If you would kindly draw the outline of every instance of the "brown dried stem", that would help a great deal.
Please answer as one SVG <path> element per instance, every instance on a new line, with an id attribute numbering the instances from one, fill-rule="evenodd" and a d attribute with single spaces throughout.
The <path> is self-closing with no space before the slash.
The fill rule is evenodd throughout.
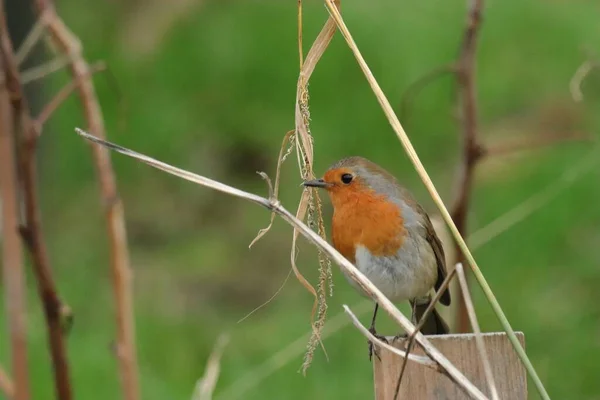
<path id="1" fill-rule="evenodd" d="M 40 297 L 42 301 L 48 328 L 48 334 L 53 365 L 57 398 L 64 400 L 71 400 L 71 390 L 66 350 L 62 329 L 61 317 L 63 308 L 56 289 L 50 266 L 49 259 L 42 233 L 41 222 L 37 190 L 35 149 L 36 151 L 37 132 L 29 113 L 27 101 L 23 94 L 18 68 L 9 36 L 3 8 L 2 8 L 0 22 L 2 62 L 5 68 L 5 78 L 6 86 L 11 93 L 12 105 L 23 137 L 19 147 L 19 163 L 25 207 L 26 224 L 20 231 L 32 257 L 34 271 Z"/>
<path id="2" fill-rule="evenodd" d="M 3 275 L 5 301 L 10 341 L 12 370 L 14 377 L 14 386 L 4 371 L 0 370 L 0 388 L 6 393 L 7 397 L 16 400 L 28 400 L 29 392 L 26 331 L 26 299 L 25 278 L 23 269 L 22 244 L 18 229 L 20 212 L 19 205 L 19 193 L 17 181 L 16 162 L 14 155 L 15 143 L 15 133 L 13 119 L 13 112 L 9 98 L 10 94 L 5 85 L 0 91 L 0 194 L 2 213 L 3 250 L 2 255 Z M 6 75 L 3 69 L 2 76 Z"/>
<path id="3" fill-rule="evenodd" d="M 106 149 L 99 146 L 92 146 L 92 152 L 100 187 L 106 218 L 111 254 L 111 264 L 116 307 L 117 333 L 117 353 L 124 396 L 128 400 L 137 400 L 139 396 L 138 369 L 136 358 L 135 333 L 132 293 L 132 280 L 124 219 L 123 205 L 118 193 L 109 155 Z M 47 17 L 47 30 L 51 40 L 63 55 L 70 55 L 69 67 L 74 80 L 77 84 L 77 90 L 81 101 L 88 130 L 101 138 L 106 137 L 102 113 L 91 78 L 90 67 L 83 57 L 80 43 L 77 37 L 72 34 L 56 12 L 52 0 L 36 0 L 35 4 L 39 15 Z"/>
<path id="4" fill-rule="evenodd" d="M 477 91 L 476 84 L 476 56 L 477 42 L 483 6 L 483 0 L 471 0 L 468 11 L 466 24 L 460 53 L 457 65 L 457 78 L 459 86 L 459 95 L 462 112 L 462 160 L 459 171 L 458 186 L 457 194 L 452 207 L 451 216 L 458 230 L 464 238 L 467 234 L 467 226 L 470 195 L 474 177 L 476 163 L 480 160 L 483 154 L 483 150 L 478 137 Z M 459 296 L 457 319 L 455 328 L 459 332 L 468 332 L 468 317 L 463 297 Z M 459 258 L 458 262 L 465 262 L 464 256 L 456 243 L 456 253 Z"/>

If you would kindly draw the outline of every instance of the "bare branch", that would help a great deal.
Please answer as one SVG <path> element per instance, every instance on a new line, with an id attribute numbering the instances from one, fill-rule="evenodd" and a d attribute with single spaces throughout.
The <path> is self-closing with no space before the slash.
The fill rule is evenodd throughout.
<path id="1" fill-rule="evenodd" d="M 124 397 L 128 400 L 139 400 L 139 389 L 132 293 L 132 274 L 130 266 L 124 217 L 123 205 L 117 191 L 115 179 L 108 152 L 100 146 L 93 146 L 92 151 L 105 212 L 111 255 L 111 264 L 116 310 L 117 332 L 117 354 Z M 47 29 L 51 40 L 61 54 L 69 56 L 71 60 L 69 67 L 81 101 L 88 130 L 102 138 L 106 137 L 102 113 L 91 78 L 90 67 L 83 57 L 79 40 L 67 27 L 57 14 L 52 0 L 36 0 L 35 4 L 39 15 L 48 14 Z"/>
<path id="2" fill-rule="evenodd" d="M 1 11 L 0 21 L 2 62 L 6 70 L 5 80 L 7 88 L 13 92 L 11 98 L 14 111 L 18 118 L 23 137 L 20 147 L 20 154 L 19 161 L 25 207 L 26 223 L 21 232 L 33 260 L 33 269 L 36 279 L 39 295 L 43 305 L 47 326 L 55 380 L 55 386 L 57 397 L 61 400 L 70 400 L 72 396 L 66 350 L 62 329 L 61 312 L 64 308 L 58 296 L 51 269 L 48 255 L 42 233 L 40 212 L 38 197 L 36 160 L 35 155 L 37 135 L 36 129 L 30 116 L 27 101 L 24 97 L 17 65 L 9 37 L 3 7 Z"/>
<path id="3" fill-rule="evenodd" d="M 462 160 L 459 168 L 457 193 L 452 206 L 452 218 L 462 236 L 467 236 L 467 224 L 471 190 L 473 182 L 476 164 L 481 158 L 483 151 L 478 134 L 477 95 L 476 78 L 476 58 L 477 42 L 483 4 L 483 0 L 470 0 L 465 29 L 460 53 L 458 61 L 457 79 L 459 87 L 458 91 L 461 107 L 462 133 Z M 468 332 L 468 319 L 464 302 L 459 298 L 456 328 L 457 332 Z M 458 262 L 465 262 L 464 258 L 457 246 Z"/>
<path id="4" fill-rule="evenodd" d="M 29 396 L 29 385 L 27 351 L 26 296 L 25 274 L 23 266 L 22 243 L 18 230 L 20 210 L 15 154 L 15 130 L 9 92 L 6 87 L 0 89 L 0 206 L 2 210 L 2 231 L 4 236 L 2 240 L 2 268 L 8 332 L 10 343 L 12 372 L 14 376 L 14 386 L 4 371 L 0 370 L 0 388 L 6 393 L 8 398 L 16 400 L 27 400 Z M 5 75 L 5 70 L 0 69 L 3 79 Z M 3 42 L 9 39 L 3 37 Z"/>
<path id="5" fill-rule="evenodd" d="M 76 132 L 86 139 L 138 160 L 151 166 L 181 178 L 249 201 L 262 206 L 274 212 L 291 225 L 311 243 L 316 246 L 338 264 L 349 277 L 359 284 L 362 290 L 375 300 L 408 334 L 412 334 L 416 329 L 412 324 L 376 286 L 351 263 L 346 259 L 326 241 L 301 221 L 292 215 L 289 211 L 282 207 L 279 201 L 275 199 L 269 199 L 237 189 L 214 180 L 175 167 L 118 145 L 108 142 L 76 128 Z M 455 368 L 421 333 L 417 331 L 415 339 L 423 348 L 425 353 L 439 364 L 441 369 L 446 373 L 474 398 L 479 399 L 487 398 Z"/>

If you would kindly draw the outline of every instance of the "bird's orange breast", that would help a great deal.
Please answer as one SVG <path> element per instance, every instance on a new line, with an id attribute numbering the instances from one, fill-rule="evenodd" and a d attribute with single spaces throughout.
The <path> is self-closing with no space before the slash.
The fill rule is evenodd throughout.
<path id="1" fill-rule="evenodd" d="M 361 190 L 357 191 L 346 191 L 339 193 L 330 193 L 334 210 L 332 225 L 332 239 L 334 247 L 346 258 L 355 263 L 356 246 L 363 246 L 376 256 L 388 256 L 395 255 L 402 245 L 406 233 L 400 208 L 396 204 L 389 202 L 386 198 L 371 191 Z"/>

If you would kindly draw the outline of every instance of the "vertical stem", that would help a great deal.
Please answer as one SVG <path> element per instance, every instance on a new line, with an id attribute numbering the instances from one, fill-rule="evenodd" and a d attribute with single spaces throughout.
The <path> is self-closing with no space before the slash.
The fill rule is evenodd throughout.
<path id="1" fill-rule="evenodd" d="M 123 205 L 117 191 L 114 173 L 108 151 L 100 146 L 92 146 L 92 153 L 101 192 L 101 199 L 104 206 L 111 254 L 111 265 L 116 309 L 117 339 L 117 352 L 124 399 L 129 400 L 139 400 L 138 372 L 135 339 L 135 329 L 132 293 L 132 280 L 126 234 Z M 90 75 L 90 67 L 81 54 L 82 50 L 79 40 L 67 27 L 57 14 L 52 0 L 35 0 L 38 15 L 47 18 L 47 28 L 50 38 L 60 52 L 71 57 L 70 68 L 81 101 L 88 131 L 101 138 L 106 138 L 102 113 Z"/>
<path id="2" fill-rule="evenodd" d="M 483 4 L 483 0 L 470 0 L 465 30 L 458 65 L 457 76 L 462 113 L 462 162 L 459 172 L 458 192 L 451 215 L 456 227 L 463 237 L 467 237 L 467 227 L 470 196 L 476 164 L 483 154 L 482 148 L 478 140 L 476 74 L 476 54 L 477 36 L 479 29 Z M 469 319 L 463 296 L 458 296 L 459 302 L 456 328 L 457 332 L 467 332 L 469 328 Z M 467 263 L 459 246 L 455 243 L 458 262 Z"/>
<path id="3" fill-rule="evenodd" d="M 3 275 L 5 300 L 9 331 L 12 363 L 12 370 L 14 381 L 11 398 L 15 400 L 29 400 L 29 393 L 26 330 L 26 320 L 25 285 L 22 254 L 22 244 L 19 232 L 19 208 L 15 153 L 13 114 L 9 99 L 9 93 L 5 85 L 0 92 L 0 193 L 2 212 L 3 251 Z M 3 375 L 3 385 L 7 390 L 12 387 L 4 384 L 9 382 L 7 377 Z M 3 68 L 1 76 L 5 76 Z"/>
<path id="4" fill-rule="evenodd" d="M 47 250 L 43 239 L 37 189 L 36 159 L 35 154 L 38 132 L 30 117 L 27 100 L 24 96 L 13 48 L 8 32 L 4 10 L 0 7 L 0 36 L 1 61 L 4 67 L 5 77 L 5 85 L 10 95 L 10 100 L 18 125 L 18 130 L 21 134 L 18 162 L 24 202 L 26 223 L 21 230 L 21 235 L 30 252 L 39 295 L 43 305 L 47 326 L 49 344 L 52 360 L 57 398 L 61 400 L 68 400 L 72 398 L 65 342 L 63 336 L 61 318 L 62 306 L 57 293 L 50 266 Z"/>

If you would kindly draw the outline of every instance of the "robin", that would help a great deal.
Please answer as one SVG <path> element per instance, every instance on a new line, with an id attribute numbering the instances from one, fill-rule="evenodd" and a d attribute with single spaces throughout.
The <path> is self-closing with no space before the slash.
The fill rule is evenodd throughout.
<path id="1" fill-rule="evenodd" d="M 412 317 L 414 324 L 421 319 L 431 300 L 430 292 L 432 288 L 439 289 L 446 275 L 444 250 L 429 217 L 407 189 L 403 188 L 391 174 L 376 164 L 362 157 L 349 157 L 338 161 L 329 168 L 321 179 L 305 181 L 303 186 L 327 189 L 333 207 L 332 236 L 333 245 L 343 256 L 349 260 L 390 300 L 396 302 L 408 300 L 412 307 Z M 448 334 L 448 326 L 434 308 L 421 329 L 422 334 Z M 369 331 L 379 338 L 384 338 L 376 333 L 375 324 L 378 308 L 376 303 Z M 444 305 L 449 306 L 451 299 L 447 288 L 439 300 Z M 365 295 L 357 283 L 345 275 L 351 284 Z M 372 354 L 372 343 L 370 343 L 370 358 Z"/>

